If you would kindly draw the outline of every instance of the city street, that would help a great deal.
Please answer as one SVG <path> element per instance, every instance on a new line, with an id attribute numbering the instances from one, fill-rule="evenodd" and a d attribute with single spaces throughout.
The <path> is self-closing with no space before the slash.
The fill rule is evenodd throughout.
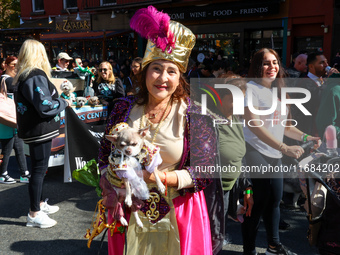
<path id="1" fill-rule="evenodd" d="M 78 182 L 67 183 L 63 183 L 63 171 L 62 167 L 50 168 L 45 179 L 44 196 L 50 198 L 49 203 L 59 205 L 60 211 L 50 217 L 58 221 L 58 223 L 55 227 L 48 229 L 29 228 L 25 226 L 29 205 L 27 184 L 18 183 L 10 185 L 0 184 L 0 191 L 1 197 L 0 208 L 0 255 L 6 255 L 15 254 L 36 255 L 43 254 L 56 255 L 61 254 L 65 255 L 70 254 L 74 255 L 79 254 L 97 254 L 100 246 L 100 240 L 102 235 L 96 237 L 92 243 L 91 249 L 87 249 L 87 241 L 84 237 L 86 230 L 90 226 L 98 198 L 95 193 L 94 188 L 82 184 Z M 309 246 L 306 237 L 307 221 L 304 212 L 297 210 L 282 209 L 282 218 L 291 225 L 291 228 L 285 231 L 280 231 L 281 239 L 282 243 L 287 246 L 294 252 L 300 255 L 312 255 L 317 254 L 316 249 Z M 230 221 L 228 232 L 231 236 L 232 240 L 232 244 L 224 246 L 223 254 L 242 255 L 242 241 L 240 224 Z M 258 252 L 264 253 L 266 248 L 265 235 L 263 224 L 261 224 L 257 241 Z M 9 172 L 12 177 L 18 180 L 19 176 L 14 155 L 11 156 Z M 107 242 L 105 237 L 100 254 L 107 255 Z"/>

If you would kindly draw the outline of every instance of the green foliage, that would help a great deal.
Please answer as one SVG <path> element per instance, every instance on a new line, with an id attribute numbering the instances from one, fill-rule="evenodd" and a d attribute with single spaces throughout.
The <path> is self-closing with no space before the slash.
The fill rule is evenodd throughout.
<path id="1" fill-rule="evenodd" d="M 83 168 L 74 170 L 72 173 L 72 177 L 78 181 L 86 185 L 91 186 L 96 188 L 96 192 L 99 197 L 101 197 L 101 193 L 102 191 L 99 185 L 100 179 L 100 175 L 98 167 L 95 159 L 93 159 L 88 162 L 87 163 Z"/>
<path id="2" fill-rule="evenodd" d="M 1 0 L 0 9 L 0 27 L 1 29 L 14 28 L 19 27 L 19 22 L 20 18 L 19 17 L 21 12 L 20 5 L 20 0 Z"/>

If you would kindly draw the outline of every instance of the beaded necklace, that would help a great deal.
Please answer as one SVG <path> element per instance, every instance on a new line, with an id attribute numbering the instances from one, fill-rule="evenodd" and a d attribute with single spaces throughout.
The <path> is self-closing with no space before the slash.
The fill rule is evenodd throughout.
<path id="1" fill-rule="evenodd" d="M 156 130 L 151 142 L 153 145 L 155 140 L 155 139 L 159 131 L 161 124 L 164 120 L 165 118 L 165 114 L 170 107 L 172 105 L 170 104 L 172 100 L 170 98 L 169 100 L 166 107 L 164 112 L 163 113 L 161 117 L 161 119 L 158 124 L 156 128 Z M 146 113 L 145 114 L 146 105 L 144 105 L 143 109 L 143 113 L 140 123 L 140 129 L 142 129 L 142 125 L 143 125 Z"/>

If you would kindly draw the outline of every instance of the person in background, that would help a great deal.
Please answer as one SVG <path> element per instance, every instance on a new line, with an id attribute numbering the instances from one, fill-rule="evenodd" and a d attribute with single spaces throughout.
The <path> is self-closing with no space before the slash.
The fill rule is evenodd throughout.
<path id="1" fill-rule="evenodd" d="M 307 71 L 307 54 L 300 54 L 295 58 L 294 65 L 286 70 L 287 73 L 290 78 L 298 78 L 303 76 L 306 75 Z"/>
<path id="2" fill-rule="evenodd" d="M 213 72 L 211 73 L 217 78 L 224 73 L 225 73 L 225 65 L 222 60 L 218 60 L 214 62 L 212 68 Z"/>
<path id="3" fill-rule="evenodd" d="M 218 144 L 220 162 L 221 166 L 235 170 L 221 173 L 221 183 L 224 195 L 224 215 L 225 243 L 230 243 L 229 233 L 227 233 L 228 210 L 234 210 L 233 214 L 237 219 L 237 202 L 240 190 L 244 191 L 243 204 L 240 215 L 241 223 L 244 212 L 248 216 L 250 216 L 253 205 L 253 193 L 250 181 L 245 180 L 238 182 L 238 179 L 241 173 L 242 160 L 246 152 L 246 149 L 242 125 L 232 124 L 235 123 L 240 123 L 240 117 L 233 114 L 233 96 L 230 90 L 223 88 L 224 89 L 214 88 L 220 97 L 222 104 L 218 104 L 217 107 L 209 100 L 210 104 L 208 108 L 213 112 L 212 114 L 215 118 L 220 120 L 223 119 L 228 122 L 217 126 L 219 146 Z M 236 76 L 236 78 L 223 78 L 224 82 L 221 84 L 226 84 L 237 87 L 245 94 L 246 88 L 246 80 Z M 229 204 L 233 204 L 233 208 L 229 208 Z M 234 190 L 236 194 L 231 194 Z M 219 254 L 223 254 L 222 250 Z M 241 184 L 246 183 L 246 186 Z"/>
<path id="4" fill-rule="evenodd" d="M 119 74 L 119 77 L 123 84 L 125 92 L 126 92 L 127 84 L 129 84 L 129 78 L 128 80 L 129 76 L 128 77 L 129 73 L 128 74 L 126 68 L 123 69 L 122 68 Z"/>
<path id="5" fill-rule="evenodd" d="M 4 58 L 0 58 L 0 75 L 2 75 L 3 74 L 5 70 L 5 65 L 4 67 L 5 63 L 5 59 Z"/>
<path id="6" fill-rule="evenodd" d="M 76 57 L 72 63 L 72 69 L 69 71 L 74 71 L 76 68 L 80 68 L 77 66 L 83 67 L 83 64 L 81 58 L 77 57 L 77 59 Z"/>
<path id="7" fill-rule="evenodd" d="M 304 106 L 308 111 L 311 115 L 306 115 L 301 112 L 295 105 L 292 108 L 292 117 L 297 120 L 297 128 L 306 133 L 316 136 L 318 134 L 316 126 L 316 120 L 315 120 L 318 110 L 321 98 L 322 91 L 325 87 L 324 82 L 326 79 L 323 77 L 329 76 L 334 73 L 339 73 L 338 69 L 332 68 L 327 73 L 325 68 L 329 66 L 326 58 L 322 52 L 313 52 L 308 55 L 307 61 L 308 71 L 307 76 L 303 79 L 299 79 L 299 81 L 295 87 L 307 89 L 311 94 L 311 98 L 308 102 L 304 103 Z M 301 93 L 299 94 L 292 94 L 291 98 L 292 97 L 298 98 L 299 96 L 303 97 Z"/>
<path id="8" fill-rule="evenodd" d="M 111 65 L 112 67 L 112 69 L 116 69 L 118 73 L 120 71 L 120 67 L 116 59 L 115 60 L 113 56 L 110 56 L 108 61 Z"/>
<path id="9" fill-rule="evenodd" d="M 282 165 L 281 161 L 282 153 L 290 157 L 299 158 L 304 152 L 303 148 L 297 145 L 289 146 L 282 142 L 284 135 L 296 140 L 303 141 L 317 141 L 316 149 L 321 144 L 320 137 L 314 137 L 306 134 L 291 125 L 287 120 L 287 115 L 282 114 L 280 101 L 281 93 L 281 89 L 285 86 L 283 78 L 284 73 L 279 56 L 275 50 L 264 48 L 255 53 L 252 59 L 248 75 L 252 80 L 247 83 L 247 89 L 245 99 L 245 104 L 244 119 L 247 124 L 244 128 L 244 133 L 246 144 L 246 153 L 245 157 L 247 166 L 256 166 L 260 168 L 264 166 L 279 167 Z M 242 224 L 243 252 L 244 255 L 251 255 L 256 254 L 256 247 L 255 242 L 261 216 L 265 225 L 268 247 L 265 255 L 272 255 L 277 254 L 290 255 L 294 254 L 281 244 L 279 236 L 280 204 L 283 192 L 283 172 L 268 173 L 267 175 L 252 173 L 251 178 L 253 186 L 253 191 L 254 205 L 250 216 L 246 216 Z M 250 110 L 249 100 L 250 96 L 252 99 L 252 107 L 257 110 L 269 110 L 272 106 L 272 101 L 273 97 L 277 97 L 277 103 L 276 108 L 273 113 L 263 115 L 259 115 Z M 277 88 L 277 94 L 274 94 L 274 87 Z M 274 121 L 271 122 L 265 121 L 269 119 Z M 250 120 L 252 125 L 248 125 Z M 286 125 L 281 125 L 283 121 Z"/>
<path id="10" fill-rule="evenodd" d="M 98 70 L 98 76 L 96 80 L 95 80 L 93 84 L 93 88 L 101 103 L 104 105 L 108 106 L 108 112 L 110 115 L 113 105 L 113 100 L 117 98 L 124 97 L 125 93 L 124 88 L 122 83 L 117 83 L 116 85 L 116 79 L 114 75 L 112 67 L 110 63 L 106 61 L 100 63 Z"/>
<path id="11" fill-rule="evenodd" d="M 57 57 L 56 71 L 69 71 L 68 68 L 70 62 L 73 58 L 68 55 L 68 54 L 64 52 L 60 52 Z"/>
<path id="12" fill-rule="evenodd" d="M 17 129 L 7 126 L 0 124 L 0 138 L 3 157 L 3 162 L 0 167 L 0 183 L 8 184 L 17 183 L 13 178 L 9 176 L 7 170 L 11 152 L 13 148 L 14 149 L 17 162 L 19 167 L 20 173 L 20 182 L 25 183 L 29 183 L 29 173 L 28 169 L 25 155 L 24 150 L 24 144 L 23 140 L 19 138 L 17 133 Z M 6 86 L 7 94 L 9 93 L 12 95 L 11 98 L 14 99 L 13 94 L 16 88 L 13 84 L 13 78 L 15 77 L 16 73 L 17 57 L 13 56 L 8 56 L 5 61 L 5 73 L 1 77 L 0 84 L 3 84 L 4 79 L 4 86 Z"/>
<path id="13" fill-rule="evenodd" d="M 320 105 L 317 113 L 316 120 L 316 125 L 321 138 L 323 137 L 327 126 L 332 125 L 336 128 L 336 131 L 338 144 L 340 144 L 340 73 L 334 73 L 328 78 L 326 82 L 326 86 L 322 93 Z"/>
<path id="14" fill-rule="evenodd" d="M 159 199 L 155 198 L 155 203 L 145 201 L 147 208 L 154 211 L 151 216 L 161 214 L 151 224 L 149 218 L 141 211 L 137 211 L 144 226 L 141 230 L 136 224 L 135 218 L 131 215 L 126 236 L 127 254 L 131 255 L 136 254 L 179 254 L 186 255 L 197 254 L 212 255 L 212 248 L 209 219 L 205 197 L 203 191 L 211 182 L 210 174 L 204 173 L 195 173 L 194 167 L 201 163 L 211 165 L 215 163 L 216 143 L 216 134 L 209 116 L 201 115 L 199 107 L 189 103 L 189 85 L 182 75 L 185 73 L 190 53 L 195 43 L 195 36 L 190 30 L 179 23 L 170 20 L 169 30 L 165 32 L 171 38 L 176 38 L 175 45 L 171 54 L 161 49 L 159 44 L 155 45 L 149 39 L 143 60 L 138 92 L 136 97 L 132 96 L 116 101 L 104 134 L 109 134 L 114 126 L 121 122 L 127 122 L 129 126 L 138 129 L 150 126 L 150 134 L 146 135 L 145 139 L 159 147 L 163 162 L 158 168 L 159 176 L 165 185 L 167 191 L 164 195 L 152 190 Z M 106 139 L 102 139 L 99 154 L 99 168 L 101 172 L 101 182 L 104 194 L 115 192 L 114 187 L 121 187 L 122 180 L 110 171 L 109 156 L 113 145 Z M 108 247 L 110 255 L 123 254 L 125 241 L 124 234 L 116 233 L 108 237 Z M 140 14 L 146 12 L 154 19 L 162 19 L 157 15 L 166 15 L 170 19 L 168 15 L 157 11 L 154 7 L 150 6 L 136 12 L 131 21 L 131 27 L 139 31 L 139 25 L 146 16 Z M 149 189 L 156 187 L 154 175 L 143 169 L 143 177 Z M 111 199 L 106 204 L 111 207 L 108 214 L 108 224 L 113 223 Z M 159 208 L 160 204 L 157 200 L 162 203 L 163 210 L 152 210 L 154 204 L 157 203 L 154 208 Z M 192 142 L 189 148 L 189 128 Z M 199 149 L 204 145 L 204 150 Z"/>
<path id="15" fill-rule="evenodd" d="M 127 82 L 126 83 L 127 88 L 126 89 L 126 93 L 127 95 L 131 95 L 133 94 L 133 90 L 137 88 L 138 86 L 138 82 L 137 75 L 141 72 L 142 68 L 141 69 L 142 62 L 142 58 L 138 57 L 137 57 L 133 59 L 131 66 L 131 72 Z"/>
<path id="16" fill-rule="evenodd" d="M 28 39 L 22 45 L 19 52 L 17 67 L 17 73 L 13 82 L 17 88 L 15 95 L 15 100 L 17 111 L 17 115 L 18 135 L 29 147 L 31 162 L 31 175 L 28 187 L 30 202 L 30 209 L 27 218 L 27 222 L 26 226 L 30 227 L 47 228 L 54 226 L 57 222 L 49 217 L 48 215 L 58 211 L 60 207 L 47 204 L 47 200 L 43 201 L 43 183 L 45 174 L 48 168 L 48 163 L 51 153 L 52 139 L 59 135 L 60 119 L 59 114 L 68 106 L 72 106 L 72 101 L 59 98 L 57 88 L 50 82 L 51 74 L 51 68 L 44 45 L 36 40 Z"/>

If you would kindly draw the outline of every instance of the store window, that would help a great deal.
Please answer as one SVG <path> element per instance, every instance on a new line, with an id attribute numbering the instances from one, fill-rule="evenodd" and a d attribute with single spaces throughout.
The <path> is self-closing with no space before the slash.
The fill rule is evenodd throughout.
<path id="1" fill-rule="evenodd" d="M 89 61 L 89 65 L 92 67 L 95 63 L 100 62 L 101 62 L 103 57 L 102 54 L 102 48 L 103 44 L 102 40 L 92 40 L 90 41 L 85 41 L 85 56 L 84 58 Z"/>
<path id="2" fill-rule="evenodd" d="M 116 4 L 116 0 L 101 0 L 101 5 L 115 5 Z"/>
<path id="3" fill-rule="evenodd" d="M 77 8 L 77 0 L 63 0 L 64 8 L 64 9 L 71 8 Z"/>
<path id="4" fill-rule="evenodd" d="M 109 57 L 113 56 L 118 62 L 122 62 L 126 59 L 131 59 L 138 56 L 135 53 L 134 45 L 135 43 L 134 33 L 127 33 L 119 36 L 115 36 L 113 37 L 107 38 L 106 42 L 107 50 L 107 57 Z"/>
<path id="5" fill-rule="evenodd" d="M 52 54 L 51 59 L 52 57 L 52 62 L 51 64 L 53 68 L 57 63 L 57 55 L 61 52 L 67 52 L 67 46 L 66 42 L 52 42 L 51 46 Z"/>
<path id="6" fill-rule="evenodd" d="M 213 49 L 215 52 L 215 56 L 220 55 L 223 60 L 227 61 L 232 69 L 236 69 L 234 67 L 238 66 L 239 59 L 240 43 L 240 33 L 219 33 L 215 34 L 196 34 L 196 43 L 191 55 L 192 58 L 196 60 L 199 53 L 202 53 L 208 56 L 209 50 Z"/>
<path id="7" fill-rule="evenodd" d="M 244 49 L 244 60 L 241 61 L 243 61 L 245 66 L 248 66 L 250 62 L 251 56 L 257 51 L 263 48 L 271 48 L 278 52 L 278 53 L 282 58 L 283 36 L 283 29 L 279 28 L 280 29 L 257 30 L 253 30 L 245 31 Z"/>
<path id="8" fill-rule="evenodd" d="M 44 1 L 42 0 L 32 0 L 32 4 L 33 12 L 45 11 L 44 10 Z"/>
<path id="9" fill-rule="evenodd" d="M 321 49 L 323 49 L 323 37 L 296 37 L 294 40 L 294 50 L 293 52 L 307 51 L 310 52 L 315 51 Z"/>

